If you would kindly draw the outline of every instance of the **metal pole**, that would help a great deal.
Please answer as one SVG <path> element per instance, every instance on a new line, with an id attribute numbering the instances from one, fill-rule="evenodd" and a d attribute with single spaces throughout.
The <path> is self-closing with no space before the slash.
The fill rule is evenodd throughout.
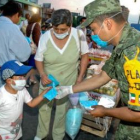
<path id="1" fill-rule="evenodd" d="M 140 24 L 140 13 L 139 15 L 138 24 Z"/>
<path id="2" fill-rule="evenodd" d="M 83 18 L 84 16 L 84 9 L 83 11 Z"/>

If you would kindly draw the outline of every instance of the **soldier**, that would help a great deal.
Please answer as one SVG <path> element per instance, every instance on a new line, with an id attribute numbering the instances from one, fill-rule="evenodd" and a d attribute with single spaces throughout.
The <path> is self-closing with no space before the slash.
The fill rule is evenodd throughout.
<path id="1" fill-rule="evenodd" d="M 109 43 L 115 46 L 110 59 L 106 63 L 103 67 L 102 72 L 98 75 L 73 86 L 69 86 L 59 87 L 57 89 L 59 93 L 56 98 L 58 99 L 63 97 L 71 93 L 74 93 L 82 91 L 86 91 L 94 89 L 100 87 L 108 82 L 112 79 L 116 79 L 119 81 L 119 85 L 121 92 L 121 99 L 124 105 L 119 108 L 114 108 L 108 109 L 101 106 L 96 106 L 93 110 L 89 111 L 93 117 L 98 117 L 109 116 L 117 118 L 121 120 L 119 125 L 115 136 L 115 140 L 138 140 L 140 137 L 139 129 L 140 131 L 140 106 L 139 101 L 133 100 L 139 98 L 135 93 L 140 90 L 137 86 L 137 83 L 140 83 L 139 70 L 140 64 L 137 60 L 140 60 L 139 50 L 140 44 L 140 32 L 131 27 L 125 20 L 122 15 L 122 10 L 120 4 L 118 0 L 96 0 L 85 6 L 85 11 L 87 19 L 82 25 L 83 26 L 91 25 L 90 26 L 95 35 L 92 36 L 92 38 L 96 43 L 102 47 L 106 47 Z M 136 96 L 132 98 L 132 95 Z M 134 70 L 131 69 L 134 68 Z"/>

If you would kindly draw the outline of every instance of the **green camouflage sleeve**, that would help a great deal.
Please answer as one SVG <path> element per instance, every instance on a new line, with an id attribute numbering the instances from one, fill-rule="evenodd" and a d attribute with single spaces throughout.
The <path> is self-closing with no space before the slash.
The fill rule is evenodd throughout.
<path id="1" fill-rule="evenodd" d="M 105 71 L 108 76 L 112 79 L 117 79 L 115 75 L 114 61 L 114 57 L 113 54 L 112 54 L 109 60 L 106 61 L 104 66 L 103 66 L 102 70 Z"/>

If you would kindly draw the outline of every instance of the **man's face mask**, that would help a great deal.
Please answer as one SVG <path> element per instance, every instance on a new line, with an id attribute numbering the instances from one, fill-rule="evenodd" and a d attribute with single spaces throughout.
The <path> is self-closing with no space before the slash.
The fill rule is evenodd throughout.
<path id="1" fill-rule="evenodd" d="M 92 35 L 91 37 L 93 41 L 97 43 L 97 45 L 98 45 L 102 48 L 104 48 L 108 46 L 108 42 L 112 40 L 112 39 L 118 35 L 123 28 L 120 29 L 120 31 L 118 31 L 118 33 L 110 39 L 107 41 L 102 41 L 104 40 L 100 39 L 99 34 L 103 26 L 104 21 L 101 26 L 97 35 Z M 122 12 L 118 12 L 118 13 L 108 18 L 112 18 Z M 123 25 L 123 27 L 124 27 L 124 26 Z"/>
<path id="2" fill-rule="evenodd" d="M 18 91 L 23 90 L 23 88 L 24 88 L 26 84 L 26 80 L 24 79 L 20 80 L 14 80 L 15 84 L 16 85 L 11 84 L 11 87 L 14 89 Z"/>
<path id="3" fill-rule="evenodd" d="M 93 41 L 97 43 L 97 45 L 98 45 L 103 48 L 107 47 L 108 43 L 109 42 L 101 40 L 99 36 L 97 35 L 92 35 L 91 38 Z"/>

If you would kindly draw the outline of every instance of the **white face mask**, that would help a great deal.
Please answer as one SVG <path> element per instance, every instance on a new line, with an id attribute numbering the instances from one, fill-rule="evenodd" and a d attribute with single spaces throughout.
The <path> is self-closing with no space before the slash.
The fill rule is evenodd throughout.
<path id="1" fill-rule="evenodd" d="M 70 34 L 69 33 L 68 31 L 62 34 L 59 34 L 55 33 L 54 29 L 53 31 L 54 35 L 59 39 L 63 39 Z"/>
<path id="2" fill-rule="evenodd" d="M 11 84 L 11 87 L 16 90 L 18 91 L 22 90 L 25 86 L 26 84 L 26 80 L 24 79 L 22 80 L 14 80 L 15 84 L 16 85 Z"/>

